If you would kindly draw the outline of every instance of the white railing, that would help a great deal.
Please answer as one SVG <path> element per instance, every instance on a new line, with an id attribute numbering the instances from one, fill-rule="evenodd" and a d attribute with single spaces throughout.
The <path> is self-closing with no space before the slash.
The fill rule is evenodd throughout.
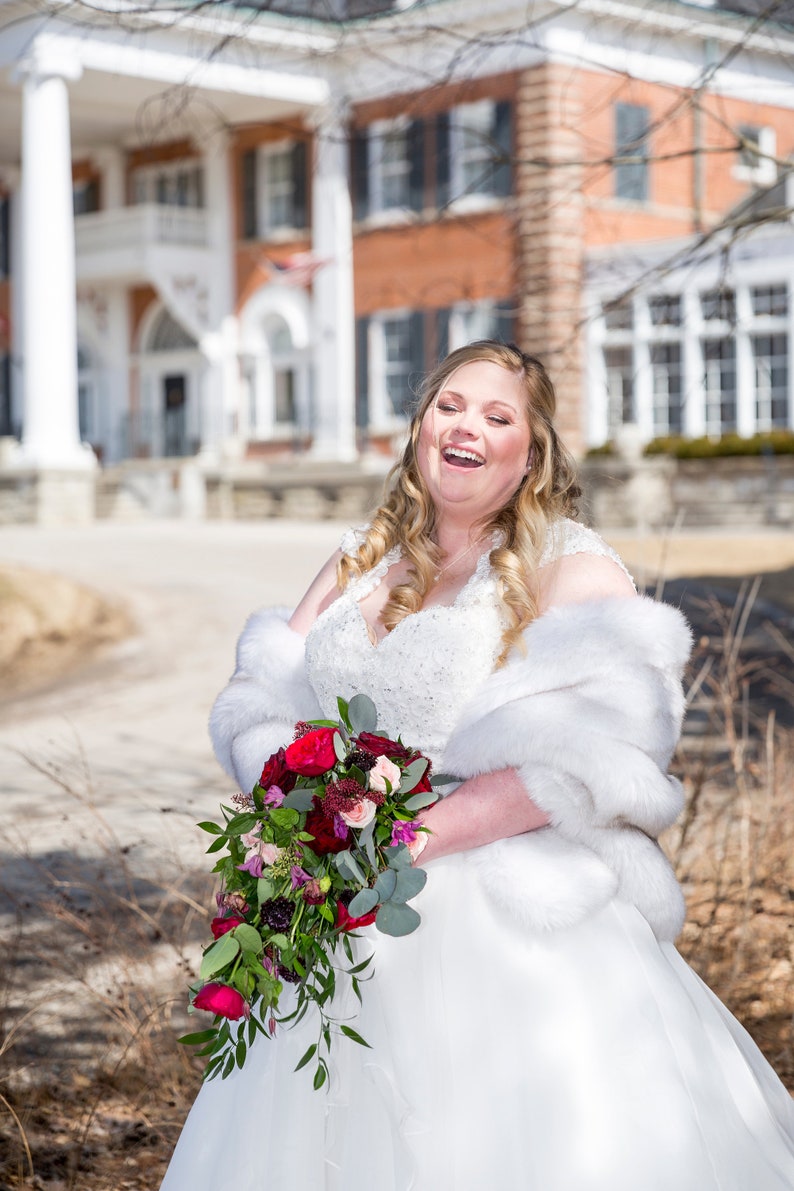
<path id="1" fill-rule="evenodd" d="M 158 204 L 146 204 L 81 215 L 75 218 L 76 249 L 78 254 L 111 253 L 120 249 L 141 249 L 154 245 L 203 248 L 208 246 L 208 223 L 206 211 Z"/>

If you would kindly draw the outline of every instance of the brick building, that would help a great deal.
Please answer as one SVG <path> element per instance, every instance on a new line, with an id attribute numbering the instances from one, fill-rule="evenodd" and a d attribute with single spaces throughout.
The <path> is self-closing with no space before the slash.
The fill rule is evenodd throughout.
<path id="1" fill-rule="evenodd" d="M 399 436 L 417 376 L 449 348 L 485 334 L 514 338 L 548 362 L 559 390 L 561 430 L 576 449 L 605 440 L 624 421 L 638 421 L 645 436 L 793 424 L 794 256 L 787 175 L 794 155 L 794 25 L 724 8 L 662 0 L 591 0 L 579 6 L 462 0 L 391 4 L 362 0 L 283 0 L 249 8 L 228 4 L 140 11 L 127 21 L 91 8 L 72 21 L 68 4 L 46 18 L 30 2 L 0 2 L 0 437 L 21 439 L 5 450 L 6 466 L 79 470 L 101 460 L 198 454 L 213 459 L 304 450 L 340 460 Z M 750 231 L 763 205 L 773 221 Z"/>

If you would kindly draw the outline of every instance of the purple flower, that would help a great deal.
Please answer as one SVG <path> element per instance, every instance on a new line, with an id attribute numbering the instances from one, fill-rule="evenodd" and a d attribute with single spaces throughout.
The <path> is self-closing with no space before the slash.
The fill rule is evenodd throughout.
<path id="1" fill-rule="evenodd" d="M 421 826 L 421 822 L 416 819 L 413 823 L 409 822 L 397 821 L 393 824 L 392 830 L 391 843 L 392 848 L 402 843 L 407 845 L 413 842 L 417 839 L 417 833 L 416 828 Z"/>
<path id="2" fill-rule="evenodd" d="M 257 853 L 253 853 L 243 864 L 236 866 L 240 871 L 245 871 L 257 879 L 262 877 L 263 867 L 263 861 L 262 856 Z"/>
<path id="3" fill-rule="evenodd" d="M 290 871 L 291 881 L 291 889 L 295 890 L 304 885 L 311 879 L 310 874 L 306 872 L 303 868 L 296 864 L 292 866 Z"/>
<path id="4" fill-rule="evenodd" d="M 340 814 L 335 813 L 333 817 L 333 825 L 334 835 L 339 839 L 346 839 L 348 835 L 348 828 Z"/>
<path id="5" fill-rule="evenodd" d="M 263 802 L 265 806 L 276 808 L 281 805 L 285 797 L 284 791 L 278 785 L 272 784 L 263 797 Z"/>

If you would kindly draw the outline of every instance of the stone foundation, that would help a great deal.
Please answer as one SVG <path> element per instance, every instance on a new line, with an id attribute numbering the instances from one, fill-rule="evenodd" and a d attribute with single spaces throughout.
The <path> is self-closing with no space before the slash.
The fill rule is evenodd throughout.
<path id="1" fill-rule="evenodd" d="M 84 525 L 94 520 L 96 475 L 94 470 L 11 468 L 0 468 L 0 524 L 35 524 L 46 526 Z"/>

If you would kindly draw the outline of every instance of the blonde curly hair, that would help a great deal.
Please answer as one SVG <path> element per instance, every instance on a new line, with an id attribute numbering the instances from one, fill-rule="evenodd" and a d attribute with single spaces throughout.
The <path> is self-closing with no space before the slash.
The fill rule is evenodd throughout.
<path id="1" fill-rule="evenodd" d="M 420 609 L 438 570 L 441 552 L 434 538 L 436 510 L 418 467 L 417 448 L 423 418 L 453 373 L 468 363 L 487 361 L 511 371 L 523 383 L 531 440 L 531 468 L 508 502 L 479 525 L 481 536 L 497 535 L 490 557 L 506 619 L 498 665 L 502 665 L 524 629 L 538 614 L 538 598 L 535 578 L 550 524 L 561 517 L 576 515 L 580 491 L 572 458 L 561 442 L 552 424 L 556 403 L 555 389 L 542 363 L 513 344 L 481 339 L 452 352 L 426 377 L 420 391 L 403 454 L 388 476 L 385 499 L 374 515 L 355 554 L 343 556 L 338 565 L 337 582 L 342 590 L 350 580 L 374 568 L 388 551 L 398 545 L 410 565 L 407 581 L 394 587 L 380 617 L 389 632 L 404 618 Z"/>

